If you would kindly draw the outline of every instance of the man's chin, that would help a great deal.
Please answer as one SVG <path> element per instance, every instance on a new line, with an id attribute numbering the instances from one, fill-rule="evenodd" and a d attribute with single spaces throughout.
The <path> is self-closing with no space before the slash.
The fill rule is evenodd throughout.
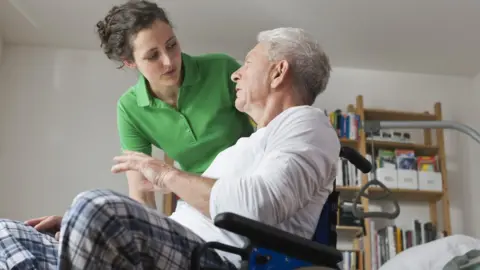
<path id="1" fill-rule="evenodd" d="M 235 102 L 235 106 L 237 110 L 241 112 L 245 112 L 244 108 L 245 106 L 246 105 L 242 102 L 239 102 L 238 99 Z"/>

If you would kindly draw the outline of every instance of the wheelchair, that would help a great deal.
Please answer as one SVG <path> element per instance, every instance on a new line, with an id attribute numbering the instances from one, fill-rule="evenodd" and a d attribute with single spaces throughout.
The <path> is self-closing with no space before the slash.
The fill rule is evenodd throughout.
<path id="1" fill-rule="evenodd" d="M 242 258 L 240 270 L 268 270 L 280 269 L 284 270 L 295 269 L 340 269 L 339 264 L 343 259 L 342 253 L 336 249 L 337 235 L 336 231 L 337 219 L 337 212 L 339 192 L 334 189 L 323 206 L 315 232 L 312 239 L 307 239 L 248 218 L 232 213 L 221 213 L 215 217 L 214 223 L 217 227 L 242 236 L 248 240 L 246 246 L 242 248 L 230 246 L 217 242 L 208 242 L 196 247 L 192 253 L 191 264 L 191 270 L 215 270 L 220 269 L 200 265 L 201 257 L 207 249 L 216 249 L 238 255 Z M 347 147 L 342 147 L 339 156 L 347 160 L 364 173 L 372 171 L 372 164 L 354 149 Z"/>

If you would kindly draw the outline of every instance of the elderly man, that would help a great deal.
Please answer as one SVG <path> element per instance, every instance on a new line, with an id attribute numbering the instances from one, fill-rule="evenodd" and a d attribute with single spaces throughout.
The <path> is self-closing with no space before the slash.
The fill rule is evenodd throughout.
<path id="1" fill-rule="evenodd" d="M 176 193 L 182 200 L 170 218 L 125 196 L 108 190 L 97 190 L 85 192 L 77 196 L 71 207 L 62 220 L 57 264 L 60 269 L 188 269 L 192 250 L 200 243 L 207 241 L 217 241 L 236 246 L 243 246 L 244 238 L 216 227 L 212 222 L 216 215 L 223 212 L 233 212 L 307 238 L 312 238 L 322 207 L 333 187 L 340 146 L 336 133 L 322 110 L 311 107 L 317 95 L 325 90 L 330 74 L 329 60 L 316 41 L 301 29 L 279 28 L 258 34 L 258 44 L 248 53 L 243 66 L 231 76 L 236 85 L 236 106 L 238 110 L 245 112 L 257 123 L 258 130 L 248 138 L 242 138 L 234 145 L 219 154 L 202 176 L 193 175 L 170 166 L 161 161 L 140 153 L 128 152 L 114 158 L 113 173 L 120 173 L 133 170 L 141 173 L 161 191 Z M 37 260 L 38 265 L 55 258 L 48 257 L 58 253 L 48 241 L 43 241 L 41 249 L 22 239 L 22 232 L 14 229 L 10 231 L 17 236 L 19 248 L 29 250 L 32 257 L 39 256 L 46 259 Z M 203 259 L 203 263 L 232 269 L 239 266 L 238 256 L 211 250 Z M 0 234 L 0 250 L 5 245 Z"/>

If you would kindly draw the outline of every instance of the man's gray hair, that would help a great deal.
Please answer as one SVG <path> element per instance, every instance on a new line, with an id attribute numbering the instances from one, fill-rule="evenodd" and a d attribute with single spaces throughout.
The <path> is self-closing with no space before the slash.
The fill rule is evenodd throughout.
<path id="1" fill-rule="evenodd" d="M 329 59 L 317 41 L 309 34 L 305 30 L 297 28 L 278 28 L 271 30 L 263 31 L 258 34 L 257 39 L 258 42 L 264 42 L 269 45 L 268 50 L 270 60 L 281 60 L 285 59 L 291 66 L 294 78 L 294 85 L 301 93 L 308 105 L 312 105 L 316 97 L 325 90 L 330 77 L 331 68 Z"/>

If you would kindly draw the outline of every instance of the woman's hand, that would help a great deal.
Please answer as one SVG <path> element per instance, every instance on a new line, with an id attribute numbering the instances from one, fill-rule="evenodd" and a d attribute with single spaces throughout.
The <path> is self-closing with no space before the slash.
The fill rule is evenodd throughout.
<path id="1" fill-rule="evenodd" d="M 25 221 L 25 225 L 26 224 L 33 227 L 37 230 L 41 232 L 50 232 L 55 234 L 55 238 L 58 242 L 59 238 L 60 230 L 62 218 L 61 216 L 46 216 L 44 217 L 43 217 L 32 219 Z"/>
<path id="2" fill-rule="evenodd" d="M 142 153 L 130 151 L 125 151 L 123 155 L 117 156 L 113 158 L 116 163 L 111 169 L 113 173 L 119 173 L 129 171 L 136 171 L 142 174 L 147 181 L 143 183 L 145 191 L 151 190 L 160 191 L 164 193 L 168 193 L 172 192 L 165 187 L 164 181 L 169 174 L 177 170 L 176 168 L 167 164 L 161 160 L 156 159 L 148 155 Z"/>

